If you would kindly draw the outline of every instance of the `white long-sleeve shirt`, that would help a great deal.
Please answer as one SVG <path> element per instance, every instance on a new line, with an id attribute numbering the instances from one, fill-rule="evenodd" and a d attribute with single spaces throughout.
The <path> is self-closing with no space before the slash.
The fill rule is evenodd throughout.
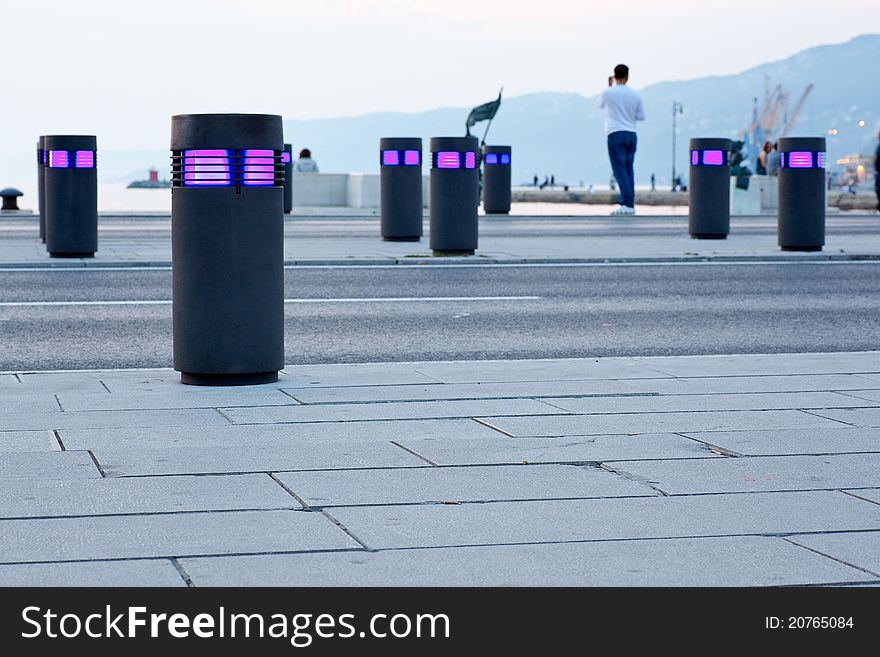
<path id="1" fill-rule="evenodd" d="M 626 85 L 617 84 L 607 88 L 601 93 L 599 107 L 605 109 L 605 135 L 615 132 L 622 131 L 636 132 L 636 122 L 646 119 L 641 96 Z"/>

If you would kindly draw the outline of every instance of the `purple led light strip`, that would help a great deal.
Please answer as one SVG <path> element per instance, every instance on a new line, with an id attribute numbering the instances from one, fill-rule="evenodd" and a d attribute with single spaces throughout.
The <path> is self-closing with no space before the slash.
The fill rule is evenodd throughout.
<path id="1" fill-rule="evenodd" d="M 222 149 L 201 149 L 199 150 L 185 150 L 183 154 L 183 179 L 184 185 L 194 185 L 219 186 L 230 185 L 230 170 L 229 151 Z"/>
<path id="2" fill-rule="evenodd" d="M 399 151 L 395 150 L 386 150 L 382 152 L 382 166 L 399 166 L 400 162 L 400 156 Z"/>
<path id="3" fill-rule="evenodd" d="M 493 165 L 498 164 L 498 155 L 494 153 L 490 153 L 483 156 L 483 160 L 486 165 Z"/>
<path id="4" fill-rule="evenodd" d="M 421 156 L 420 151 L 416 150 L 404 150 L 404 165 L 409 166 L 416 166 L 420 165 Z"/>
<path id="5" fill-rule="evenodd" d="M 457 152 L 436 152 L 436 167 L 438 168 L 457 169 L 461 167 L 460 154 Z"/>
<path id="6" fill-rule="evenodd" d="M 465 152 L 465 169 L 474 169 L 476 166 L 476 152 Z"/>
<path id="7" fill-rule="evenodd" d="M 813 152 L 798 152 L 789 152 L 787 158 L 787 165 L 791 168 L 813 168 Z"/>
<path id="8" fill-rule="evenodd" d="M 74 163 L 75 168 L 95 168 L 95 155 L 94 151 L 86 150 L 78 150 L 75 152 Z"/>
<path id="9" fill-rule="evenodd" d="M 70 166 L 69 157 L 69 152 L 65 150 L 49 150 L 49 168 L 67 168 Z"/>
<path id="10" fill-rule="evenodd" d="M 243 175 L 243 184 L 247 186 L 267 186 L 274 185 L 274 151 L 270 150 L 263 150 L 252 149 L 243 151 L 244 160 Z"/>
<path id="11" fill-rule="evenodd" d="M 720 150 L 704 150 L 702 156 L 702 164 L 709 166 L 723 166 L 724 162 L 724 153 Z"/>

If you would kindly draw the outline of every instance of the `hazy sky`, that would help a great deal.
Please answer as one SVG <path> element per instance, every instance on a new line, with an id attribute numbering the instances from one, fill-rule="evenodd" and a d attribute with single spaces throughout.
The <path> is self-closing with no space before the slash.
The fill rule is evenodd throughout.
<path id="1" fill-rule="evenodd" d="M 585 0 L 218 0 L 65 0 L 15 0 L 4 3 L 0 51 L 7 79 L 0 104 L 0 147 L 4 161 L 30 161 L 37 134 L 93 133 L 99 136 L 99 149 L 161 149 L 167 146 L 171 113 L 216 111 L 280 113 L 289 118 L 352 115 L 375 111 L 416 111 L 442 106 L 469 106 L 491 99 L 503 84 L 506 96 L 550 89 L 597 93 L 614 64 L 624 60 L 633 70 L 631 83 L 637 88 L 656 81 L 735 72 L 810 47 L 880 30 L 880 3 L 876 0 L 837 0 L 833 3 L 789 0 L 665 0 L 593 1 Z"/>

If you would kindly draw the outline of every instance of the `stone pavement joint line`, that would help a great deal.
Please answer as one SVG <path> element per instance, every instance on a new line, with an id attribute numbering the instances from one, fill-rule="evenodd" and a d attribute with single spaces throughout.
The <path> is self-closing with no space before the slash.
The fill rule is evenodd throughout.
<path id="1" fill-rule="evenodd" d="M 880 583 L 880 352 L 310 365 L 287 368 L 277 384 L 240 388 L 186 388 L 171 369 L 0 373 L 0 585 L 201 586 L 224 585 L 830 585 Z"/>

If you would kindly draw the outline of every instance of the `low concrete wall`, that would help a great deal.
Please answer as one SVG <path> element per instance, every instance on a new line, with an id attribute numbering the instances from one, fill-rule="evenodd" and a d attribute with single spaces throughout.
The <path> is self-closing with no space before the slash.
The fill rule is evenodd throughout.
<path id="1" fill-rule="evenodd" d="M 613 205 L 619 202 L 619 192 L 600 191 L 591 193 L 583 190 L 574 190 L 527 188 L 512 188 L 512 201 L 519 203 L 530 202 L 553 203 L 575 203 L 595 205 Z M 637 205 L 674 206 L 686 206 L 688 197 L 687 192 L 655 191 L 642 191 L 636 190 L 635 201 Z"/>
<path id="2" fill-rule="evenodd" d="M 303 173 L 295 173 L 292 177 L 293 206 L 298 207 L 347 207 L 361 209 L 371 209 L 380 207 L 380 176 L 376 174 L 350 173 L 344 174 Z M 428 207 L 429 195 L 429 178 L 424 175 L 422 179 L 423 201 L 424 207 Z"/>

